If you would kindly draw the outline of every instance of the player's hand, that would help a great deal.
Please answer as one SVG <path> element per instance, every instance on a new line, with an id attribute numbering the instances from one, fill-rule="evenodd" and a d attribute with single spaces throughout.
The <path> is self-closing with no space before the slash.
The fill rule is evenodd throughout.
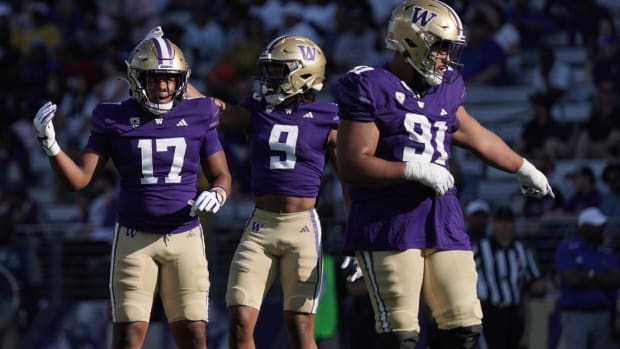
<path id="1" fill-rule="evenodd" d="M 201 212 L 206 212 L 217 213 L 221 207 L 222 204 L 218 198 L 217 194 L 213 191 L 202 191 L 198 197 L 194 200 L 193 205 L 190 211 L 190 216 L 195 217 Z"/>
<path id="2" fill-rule="evenodd" d="M 556 198 L 546 176 L 527 160 L 523 158 L 523 163 L 516 173 L 516 175 L 521 186 L 521 190 L 524 195 L 536 198 L 541 198 L 547 195 Z"/>
<path id="3" fill-rule="evenodd" d="M 433 163 L 413 162 L 407 162 L 405 166 L 405 179 L 417 181 L 433 189 L 438 195 L 443 195 L 454 186 L 454 179 L 451 173 L 444 167 Z"/>
<path id="4" fill-rule="evenodd" d="M 47 155 L 50 156 L 55 156 L 60 152 L 60 148 L 55 138 L 55 132 L 52 120 L 54 118 L 57 106 L 49 100 L 38 110 L 33 121 L 33 125 L 38 139 Z"/>
<path id="5" fill-rule="evenodd" d="M 358 263 L 355 257 L 347 256 L 341 264 L 340 267 L 345 275 L 348 282 L 354 282 L 359 279 L 363 277 L 363 274 L 361 268 Z"/>

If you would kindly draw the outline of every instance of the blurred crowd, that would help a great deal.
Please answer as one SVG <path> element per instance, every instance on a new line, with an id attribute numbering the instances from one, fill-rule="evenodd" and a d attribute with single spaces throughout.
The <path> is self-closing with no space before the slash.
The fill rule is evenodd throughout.
<path id="1" fill-rule="evenodd" d="M 68 193 L 52 178 L 30 122 L 43 101 L 52 100 L 59 105 L 54 123 L 62 136 L 58 141 L 67 153 L 73 154 L 84 146 L 89 134 L 90 113 L 97 103 L 128 98 L 125 61 L 130 50 L 152 28 L 161 24 L 166 35 L 184 51 L 192 69 L 190 82 L 204 93 L 234 104 L 251 92 L 256 59 L 268 41 L 283 33 L 310 37 L 324 49 L 328 60 L 327 82 L 318 99 L 334 101 L 337 77 L 356 65 L 382 65 L 392 53 L 384 48 L 386 24 L 396 0 L 281 0 L 182 0 L 88 1 L 66 0 L 33 1 L 0 0 L 0 114 L 6 127 L 0 128 L 0 226 L 3 248 L 13 242 L 20 226 L 55 221 L 85 223 L 89 237 L 105 238 L 114 222 L 117 179 L 112 169 L 81 193 Z M 575 164 L 565 176 L 569 186 L 554 186 L 556 199 L 524 200 L 515 211 L 516 216 L 528 218 L 533 231 L 541 218 L 576 217 L 584 208 L 597 207 L 607 216 L 620 218 L 620 2 L 612 0 L 447 0 L 463 18 L 468 42 L 462 58 L 464 64 L 463 77 L 468 89 L 484 86 L 529 86 L 528 115 L 518 126 L 517 136 L 511 145 L 553 179 L 557 162 Z M 222 228 L 245 216 L 249 206 L 249 162 L 244 138 L 235 133 L 220 132 L 233 176 L 233 192 L 215 227 Z M 452 165 L 464 206 L 482 195 L 479 185 L 486 174 L 483 164 L 472 163 L 467 156 L 454 156 Z M 320 200 L 323 220 L 329 224 L 343 224 L 345 216 L 335 174 L 328 169 Z M 576 121 L 559 118 L 558 109 L 575 102 L 588 106 Z M 562 55 L 568 47 L 586 52 L 581 71 L 585 76 L 578 80 L 572 60 Z M 73 206 L 76 215 L 56 217 L 50 207 Z M 496 202 L 509 201 L 520 193 L 516 192 L 506 197 L 498 197 Z M 32 283 L 40 287 L 39 277 Z M 337 240 L 331 248 L 337 251 Z"/>

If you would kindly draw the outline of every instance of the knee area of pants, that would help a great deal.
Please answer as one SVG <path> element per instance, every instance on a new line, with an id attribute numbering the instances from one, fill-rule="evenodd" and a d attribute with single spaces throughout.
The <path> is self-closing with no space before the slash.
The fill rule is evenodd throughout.
<path id="1" fill-rule="evenodd" d="M 131 322 L 144 321 L 148 322 L 150 319 L 150 310 L 147 310 L 140 306 L 128 304 L 125 304 L 121 307 L 117 307 L 116 312 L 116 322 Z"/>
<path id="2" fill-rule="evenodd" d="M 439 328 L 447 329 L 461 327 L 473 326 L 481 323 L 483 315 L 481 306 L 478 300 L 468 303 L 456 304 L 448 308 L 446 308 L 444 312 L 439 314 L 434 314 Z"/>
<path id="3" fill-rule="evenodd" d="M 250 300 L 249 299 L 247 292 L 240 288 L 234 287 L 227 289 L 226 298 L 226 303 L 228 307 L 238 305 L 244 305 L 248 304 Z"/>

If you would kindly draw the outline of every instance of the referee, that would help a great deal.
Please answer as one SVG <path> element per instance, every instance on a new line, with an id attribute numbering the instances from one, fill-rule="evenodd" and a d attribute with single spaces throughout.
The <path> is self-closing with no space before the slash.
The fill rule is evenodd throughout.
<path id="1" fill-rule="evenodd" d="M 478 275 L 477 288 L 483 311 L 483 334 L 484 340 L 480 341 L 479 348 L 497 349 L 514 349 L 526 347 L 527 339 L 525 298 L 529 292 L 540 294 L 550 291 L 552 287 L 551 283 L 542 279 L 537 265 L 529 248 L 515 238 L 515 217 L 513 211 L 508 207 L 500 207 L 494 213 L 491 235 L 480 240 L 473 245 Z"/>

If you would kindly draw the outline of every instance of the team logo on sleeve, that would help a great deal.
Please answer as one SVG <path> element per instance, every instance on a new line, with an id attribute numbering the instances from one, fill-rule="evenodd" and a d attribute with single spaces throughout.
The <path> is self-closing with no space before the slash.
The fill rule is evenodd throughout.
<path id="1" fill-rule="evenodd" d="M 395 97 L 398 102 L 402 105 L 404 103 L 405 99 L 405 94 L 402 92 L 398 91 L 396 92 L 395 93 Z"/>
<path id="2" fill-rule="evenodd" d="M 414 9 L 412 17 L 412 23 L 414 23 L 418 24 L 422 27 L 426 27 L 434 18 L 438 16 L 438 14 L 436 13 L 430 12 L 429 10 L 419 7 L 415 6 Z"/>
<path id="3" fill-rule="evenodd" d="M 139 127 L 141 122 L 140 117 L 130 117 L 129 119 L 129 123 L 132 128 L 134 128 L 134 129 Z"/>

